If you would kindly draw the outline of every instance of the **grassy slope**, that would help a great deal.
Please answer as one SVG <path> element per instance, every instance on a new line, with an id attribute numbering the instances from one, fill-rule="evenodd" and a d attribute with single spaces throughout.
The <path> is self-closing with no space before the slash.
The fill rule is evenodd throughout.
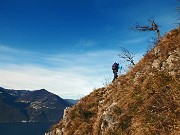
<path id="1" fill-rule="evenodd" d="M 135 135 L 143 135 L 160 134 L 164 135 L 169 134 L 173 134 L 175 135 L 180 134 L 180 98 L 180 68 L 180 27 L 170 32 L 166 35 L 162 39 L 156 46 L 156 47 L 147 54 L 144 57 L 141 61 L 125 75 L 120 76 L 117 81 L 104 88 L 99 89 L 95 90 L 90 94 L 79 101 L 75 106 L 70 109 L 67 117 L 52 128 L 52 130 L 61 129 L 63 128 L 65 135 L 96 135 L 100 134 L 107 135 L 130 134 Z"/>

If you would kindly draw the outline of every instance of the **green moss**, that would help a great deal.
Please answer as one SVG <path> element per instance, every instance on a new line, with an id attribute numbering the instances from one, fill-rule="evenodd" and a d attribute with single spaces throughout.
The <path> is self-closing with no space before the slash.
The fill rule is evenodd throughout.
<path id="1" fill-rule="evenodd" d="M 138 105 L 136 104 L 131 104 L 133 105 L 129 105 L 130 110 L 133 112 L 137 112 L 138 110 Z"/>
<path id="2" fill-rule="evenodd" d="M 121 115 L 122 111 L 120 107 L 116 106 L 115 106 L 112 108 L 114 113 L 117 115 Z"/>
<path id="3" fill-rule="evenodd" d="M 132 116 L 127 116 L 122 120 L 124 121 L 119 124 L 119 128 L 123 131 L 125 131 L 129 126 L 130 128 Z"/>

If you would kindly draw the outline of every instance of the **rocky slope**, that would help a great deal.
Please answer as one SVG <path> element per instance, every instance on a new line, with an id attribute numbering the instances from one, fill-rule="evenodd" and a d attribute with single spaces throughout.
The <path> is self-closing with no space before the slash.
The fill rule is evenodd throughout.
<path id="1" fill-rule="evenodd" d="M 63 110 L 67 107 L 71 106 L 72 104 L 53 94 L 44 89 L 32 91 L 22 90 L 11 90 L 5 89 L 0 87 L 0 122 L 20 122 L 24 121 L 31 122 L 56 122 L 62 118 L 63 114 Z"/>
<path id="2" fill-rule="evenodd" d="M 63 119 L 57 124 L 52 127 L 49 133 L 45 135 L 122 135 L 179 135 L 180 133 L 180 28 L 177 29 L 173 30 L 164 36 L 154 48 L 149 52 L 125 75 L 120 76 L 115 82 L 106 87 L 95 90 L 87 96 L 83 98 L 75 105 L 71 108 L 65 109 Z"/>

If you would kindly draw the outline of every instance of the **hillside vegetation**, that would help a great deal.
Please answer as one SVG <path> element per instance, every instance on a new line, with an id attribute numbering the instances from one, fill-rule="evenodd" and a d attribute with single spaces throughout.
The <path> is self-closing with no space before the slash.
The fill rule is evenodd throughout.
<path id="1" fill-rule="evenodd" d="M 124 75 L 119 76 L 117 80 L 106 87 L 95 90 L 87 96 L 83 98 L 75 105 L 71 108 L 67 108 L 64 112 L 64 118 L 57 124 L 53 126 L 51 130 L 47 135 L 180 135 L 180 64 L 180 28 L 177 28 L 166 34 L 152 50 L 145 55 L 137 64 Z"/>

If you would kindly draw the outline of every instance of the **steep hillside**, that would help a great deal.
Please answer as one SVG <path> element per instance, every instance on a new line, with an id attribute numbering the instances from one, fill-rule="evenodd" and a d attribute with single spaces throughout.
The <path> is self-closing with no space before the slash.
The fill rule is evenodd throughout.
<path id="1" fill-rule="evenodd" d="M 132 135 L 176 135 L 180 134 L 180 28 L 173 30 L 164 36 L 158 44 L 147 54 L 125 75 L 120 76 L 115 82 L 106 87 L 95 90 L 87 96 L 83 98 L 74 106 L 65 110 L 64 117 L 59 123 L 53 126 L 50 132 L 45 135 L 119 135 L 123 134 Z"/>
<path id="2" fill-rule="evenodd" d="M 57 122 L 63 115 L 63 110 L 67 107 L 71 106 L 71 103 L 69 103 L 56 95 L 53 94 L 44 89 L 32 91 L 22 90 L 11 90 L 5 89 L 0 87 L 0 122 L 19 122 L 23 121 L 36 122 Z"/>

